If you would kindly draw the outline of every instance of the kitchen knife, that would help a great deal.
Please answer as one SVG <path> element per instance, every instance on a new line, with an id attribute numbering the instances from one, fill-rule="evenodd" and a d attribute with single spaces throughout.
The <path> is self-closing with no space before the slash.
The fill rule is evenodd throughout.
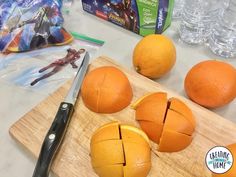
<path id="1" fill-rule="evenodd" d="M 71 87 L 64 101 L 60 105 L 54 120 L 50 128 L 47 133 L 42 145 L 38 160 L 33 174 L 33 177 L 48 177 L 52 161 L 62 141 L 71 118 L 73 113 L 75 102 L 76 104 L 77 97 L 79 93 L 82 82 L 87 70 L 89 62 L 89 54 L 86 52 L 83 59 L 81 64 L 78 70 Z"/>

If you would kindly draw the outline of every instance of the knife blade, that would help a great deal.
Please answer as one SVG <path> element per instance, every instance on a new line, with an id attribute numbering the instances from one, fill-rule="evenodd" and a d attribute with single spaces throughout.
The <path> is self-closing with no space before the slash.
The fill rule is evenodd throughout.
<path id="1" fill-rule="evenodd" d="M 89 64 L 89 54 L 86 52 L 72 84 L 70 89 L 68 93 L 63 102 L 61 102 L 56 115 L 44 139 L 39 156 L 39 157 L 34 170 L 33 177 L 48 177 L 51 165 L 54 157 L 57 152 L 66 132 L 68 126 L 74 110 L 74 106 L 76 102 L 80 89 Z"/>

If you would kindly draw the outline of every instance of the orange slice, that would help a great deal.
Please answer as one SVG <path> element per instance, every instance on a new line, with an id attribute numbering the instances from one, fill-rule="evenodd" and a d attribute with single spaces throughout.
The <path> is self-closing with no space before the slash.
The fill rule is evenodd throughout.
<path id="1" fill-rule="evenodd" d="M 147 151 L 148 148 L 151 148 L 147 145 L 142 145 L 138 143 L 136 143 L 124 141 L 123 144 L 124 149 L 125 163 L 127 165 L 136 165 L 150 162 L 151 156 L 151 155 L 150 151 Z"/>
<path id="2" fill-rule="evenodd" d="M 109 123 L 104 125 L 98 129 L 96 131 L 92 137 L 91 142 L 91 144 L 106 140 L 119 140 L 120 138 L 119 127 L 119 123 L 117 122 L 111 122 L 113 123 Z"/>
<path id="3" fill-rule="evenodd" d="M 186 106 L 187 105 L 183 103 L 183 102 L 176 98 L 171 98 L 170 100 L 169 98 L 170 104 L 170 109 L 171 109 L 181 114 L 187 119 L 191 122 L 195 130 L 196 124 L 196 122 L 191 110 L 190 109 L 190 108 Z"/>
<path id="4" fill-rule="evenodd" d="M 168 130 L 176 131 L 176 132 L 184 134 L 191 136 L 193 134 L 194 130 L 194 128 L 192 124 L 183 116 L 177 112 L 174 111 L 169 109 L 167 113 L 166 119 L 163 132 L 164 131 L 167 129 Z"/>
<path id="5" fill-rule="evenodd" d="M 136 120 L 147 121 L 152 121 L 159 124 L 163 124 L 167 107 L 167 95 L 163 93 L 159 92 L 161 93 L 156 93 L 148 96 L 142 101 L 140 103 L 136 110 Z"/>
<path id="6" fill-rule="evenodd" d="M 116 165 L 111 165 L 103 166 L 98 168 L 94 168 L 94 171 L 101 177 L 123 177 L 124 172 L 123 171 L 123 164 L 118 164 Z"/>
<path id="7" fill-rule="evenodd" d="M 143 143 L 149 145 L 149 140 L 147 135 L 141 130 L 135 127 L 128 125 L 120 125 L 121 137 L 123 141 L 124 143 L 124 141 L 138 143 L 136 142 L 143 144 Z"/>
<path id="8" fill-rule="evenodd" d="M 146 132 L 146 133 L 151 140 L 157 143 L 159 143 L 159 141 L 161 137 L 162 132 L 164 124 L 160 124 L 149 121 L 139 121 L 140 126 L 143 131 Z"/>
<path id="9" fill-rule="evenodd" d="M 154 93 L 148 93 L 146 94 L 137 100 L 133 103 L 132 102 L 131 107 L 132 109 L 136 109 L 142 101 L 148 97 L 149 96 L 153 94 Z"/>
<path id="10" fill-rule="evenodd" d="M 161 152 L 176 152 L 182 150 L 188 146 L 192 141 L 192 136 L 187 135 L 173 131 L 164 129 L 162 136 L 160 140 L 159 149 L 157 149 Z"/>
<path id="11" fill-rule="evenodd" d="M 92 166 L 96 168 L 97 167 L 107 166 L 108 165 L 123 164 L 125 163 L 122 140 L 106 140 L 108 141 L 104 141 L 97 143 L 96 143 L 91 146 L 91 156 L 93 160 L 92 161 Z"/>
<path id="12" fill-rule="evenodd" d="M 135 166 L 130 166 L 128 165 L 124 166 L 124 177 L 146 177 L 148 174 L 151 168 L 151 163 L 149 162 L 150 163 L 139 164 Z"/>

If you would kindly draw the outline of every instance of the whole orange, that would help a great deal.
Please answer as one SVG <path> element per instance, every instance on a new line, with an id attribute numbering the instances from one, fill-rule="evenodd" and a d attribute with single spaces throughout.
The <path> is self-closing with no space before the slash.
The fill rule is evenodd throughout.
<path id="1" fill-rule="evenodd" d="M 236 96 L 236 71 L 234 67 L 227 63 L 220 61 L 212 60 L 208 60 L 199 63 L 191 68 L 191 70 L 187 73 L 184 84 L 186 92 L 190 99 L 199 104 L 205 107 L 210 108 L 214 108 L 226 105 L 233 100 Z"/>
<path id="2" fill-rule="evenodd" d="M 134 50 L 133 55 L 133 64 L 137 72 L 143 75 L 152 79 L 160 78 L 163 75 L 170 71 L 171 69 L 174 65 L 176 61 L 176 50 L 174 45 L 172 41 L 168 38 L 163 35 L 156 34 L 152 34 L 145 37 L 137 44 Z"/>

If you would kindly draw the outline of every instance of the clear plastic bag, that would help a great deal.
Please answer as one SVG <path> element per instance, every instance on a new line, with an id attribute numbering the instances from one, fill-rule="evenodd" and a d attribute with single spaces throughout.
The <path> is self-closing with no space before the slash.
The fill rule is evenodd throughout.
<path id="1" fill-rule="evenodd" d="M 19 87 L 35 91 L 48 92 L 47 90 L 53 90 L 65 82 L 65 81 L 74 76 L 77 70 L 77 66 L 79 66 L 84 54 L 83 50 L 89 52 L 91 59 L 96 52 L 101 46 L 87 41 L 79 40 L 74 40 L 72 44 L 59 47 L 52 47 L 16 54 L 12 53 L 0 58 L 0 79 L 4 81 Z M 65 58 L 69 53 L 68 49 L 73 49 L 77 51 L 83 51 L 77 54 L 80 56 L 69 58 Z"/>
<path id="2" fill-rule="evenodd" d="M 61 13 L 62 4 L 62 0 L 17 0 L 19 1 L 11 0 L 4 0 L 0 2 L 0 51 L 8 53 L 11 52 L 20 52 L 32 50 L 47 47 L 53 45 L 62 45 L 70 43 L 74 39 L 62 26 L 64 20 Z"/>

